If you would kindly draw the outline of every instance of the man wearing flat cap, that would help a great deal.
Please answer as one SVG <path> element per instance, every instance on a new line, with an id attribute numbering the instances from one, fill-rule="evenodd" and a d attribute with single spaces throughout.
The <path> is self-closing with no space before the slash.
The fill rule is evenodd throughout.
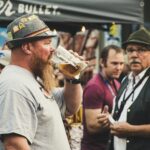
<path id="1" fill-rule="evenodd" d="M 52 32 L 48 27 L 38 16 L 34 15 L 27 14 L 20 17 L 16 19 L 11 23 L 7 26 L 8 39 L 7 44 L 11 52 L 11 60 L 10 65 L 6 66 L 3 70 L 0 76 L 0 142 L 0 149 L 11 150 L 70 150 L 70 149 L 62 120 L 63 117 L 74 114 L 78 109 L 80 105 L 82 97 L 82 88 L 79 82 L 75 81 L 77 79 L 67 78 L 65 83 L 64 88 L 55 88 L 54 77 L 51 61 L 52 56 L 57 46 L 57 35 Z"/>
<path id="2" fill-rule="evenodd" d="M 150 67 L 149 69 L 150 63 L 150 32 L 143 27 L 130 35 L 127 41 L 123 43 L 123 47 L 124 47 L 128 56 L 128 60 L 131 71 L 127 77 L 123 80 L 122 84 L 115 101 L 113 112 L 113 117 L 116 122 L 110 125 L 110 129 L 112 137 L 109 144 L 109 150 L 149 150 L 150 148 Z"/>

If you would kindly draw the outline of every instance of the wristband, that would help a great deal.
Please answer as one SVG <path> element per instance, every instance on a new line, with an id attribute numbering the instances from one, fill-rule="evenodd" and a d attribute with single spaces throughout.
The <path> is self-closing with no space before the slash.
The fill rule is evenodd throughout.
<path id="1" fill-rule="evenodd" d="M 81 80 L 79 79 L 66 79 L 68 78 L 64 79 L 67 80 L 65 81 L 71 84 L 80 84 L 81 82 Z"/>

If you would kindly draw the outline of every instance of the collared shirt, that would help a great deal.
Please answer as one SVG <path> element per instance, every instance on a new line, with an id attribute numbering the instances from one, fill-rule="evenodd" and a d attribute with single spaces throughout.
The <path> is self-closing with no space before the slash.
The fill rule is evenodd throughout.
<path id="1" fill-rule="evenodd" d="M 127 112 L 131 110 L 129 108 L 136 99 L 143 87 L 148 79 L 148 77 L 146 77 L 140 85 L 135 89 L 134 93 L 130 96 L 125 105 L 118 121 L 121 122 L 126 122 L 127 120 Z M 124 91 L 122 95 L 119 100 L 118 106 L 120 107 L 121 101 L 123 100 L 123 96 L 125 98 L 130 94 L 134 87 L 140 80 L 144 75 L 147 70 L 146 68 L 145 70 L 141 72 L 141 73 L 134 77 L 133 78 L 133 73 L 130 73 L 128 77 L 128 85 L 126 89 Z M 126 150 L 126 142 L 127 142 L 126 138 L 120 138 L 116 136 L 114 136 L 114 150 Z"/>

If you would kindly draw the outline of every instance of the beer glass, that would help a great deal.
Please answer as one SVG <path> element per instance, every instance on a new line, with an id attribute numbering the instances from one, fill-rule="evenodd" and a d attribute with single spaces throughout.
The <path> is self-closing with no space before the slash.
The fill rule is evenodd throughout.
<path id="1" fill-rule="evenodd" d="M 58 69 L 65 75 L 72 78 L 78 78 L 80 74 L 87 66 L 87 64 L 83 61 L 71 53 L 63 47 L 59 45 L 57 49 L 55 50 L 54 55 L 53 55 L 51 60 Z"/>

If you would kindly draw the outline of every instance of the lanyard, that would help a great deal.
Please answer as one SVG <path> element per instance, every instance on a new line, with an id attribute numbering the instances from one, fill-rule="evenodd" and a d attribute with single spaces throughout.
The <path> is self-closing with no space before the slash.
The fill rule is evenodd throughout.
<path id="1" fill-rule="evenodd" d="M 147 77 L 148 76 L 150 72 L 150 68 L 149 68 L 144 75 L 140 80 L 134 87 L 133 89 L 127 97 L 125 98 L 126 93 L 127 89 L 127 87 L 125 88 L 125 92 L 123 98 L 123 99 L 120 105 L 120 108 L 118 108 L 118 105 L 117 102 L 115 108 L 116 106 L 116 110 L 114 114 L 114 119 L 117 120 L 118 120 L 122 112 L 127 101 L 130 97 L 133 93 L 134 95 L 134 91 L 138 88 L 136 87 L 139 87 L 141 83 L 142 83 L 146 76 Z"/>
<path id="2" fill-rule="evenodd" d="M 111 93 L 113 97 L 115 97 L 117 92 L 117 88 L 114 82 L 114 80 L 112 80 L 113 86 L 114 86 L 115 92 L 114 91 L 111 86 L 108 80 L 107 80 L 103 77 L 102 73 L 99 73 L 99 74 L 102 78 L 104 82 L 108 88 Z"/>
<path id="3" fill-rule="evenodd" d="M 113 90 L 111 86 L 107 80 L 106 84 L 109 89 L 109 90 L 111 93 L 114 98 L 116 95 L 116 94 Z M 116 91 L 116 87 L 114 82 L 113 80 L 113 85 L 115 88 Z"/>

